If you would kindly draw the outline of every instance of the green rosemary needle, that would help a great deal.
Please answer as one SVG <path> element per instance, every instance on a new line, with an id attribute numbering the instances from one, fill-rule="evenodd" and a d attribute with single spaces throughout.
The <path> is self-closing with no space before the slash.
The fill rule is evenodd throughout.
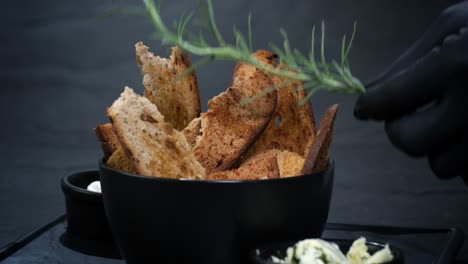
<path id="1" fill-rule="evenodd" d="M 251 15 L 248 18 L 248 35 L 247 41 L 241 31 L 234 27 L 235 44 L 230 44 L 225 41 L 219 31 L 215 21 L 213 4 L 211 0 L 206 0 L 206 6 L 199 2 L 200 13 L 207 28 L 216 41 L 216 45 L 210 45 L 203 38 L 202 32 L 198 37 L 187 38 L 186 28 L 192 18 L 192 14 L 183 15 L 175 27 L 175 32 L 168 28 L 161 19 L 160 10 L 153 0 L 143 0 L 148 14 L 156 30 L 155 37 L 161 40 L 163 44 L 176 45 L 186 52 L 204 57 L 199 62 L 195 63 L 183 74 L 179 78 L 183 77 L 202 65 L 217 60 L 229 60 L 251 64 L 267 73 L 285 78 L 290 80 L 276 85 L 253 97 L 244 99 L 242 103 L 248 103 L 270 92 L 296 81 L 301 81 L 304 86 L 296 88 L 305 90 L 307 94 L 306 99 L 298 103 L 303 103 L 319 90 L 335 93 L 364 93 L 365 89 L 361 82 L 351 74 L 347 58 L 356 32 L 356 22 L 354 26 L 350 41 L 346 44 L 346 34 L 342 39 L 340 63 L 334 61 L 327 63 L 325 57 L 325 26 L 323 21 L 321 27 L 320 63 L 316 61 L 315 50 L 315 26 L 312 30 L 311 43 L 311 49 L 307 57 L 296 49 L 292 50 L 285 30 L 281 28 L 280 32 L 284 40 L 283 49 L 271 43 L 270 48 L 279 56 L 280 60 L 287 65 L 289 69 L 279 69 L 264 65 L 251 56 L 253 52 L 252 45 Z"/>

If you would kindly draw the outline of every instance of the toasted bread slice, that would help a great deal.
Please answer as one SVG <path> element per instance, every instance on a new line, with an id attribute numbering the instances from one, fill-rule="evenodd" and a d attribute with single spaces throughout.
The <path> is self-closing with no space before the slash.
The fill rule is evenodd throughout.
<path id="1" fill-rule="evenodd" d="M 300 155 L 296 153 L 285 150 L 283 150 L 277 154 L 277 159 L 279 170 L 280 176 L 281 178 L 301 175 L 301 171 L 304 165 L 304 163 L 305 159 Z"/>
<path id="2" fill-rule="evenodd" d="M 277 90 L 278 100 L 277 110 L 266 128 L 246 155 L 247 158 L 254 153 L 260 152 L 266 149 L 277 148 L 275 149 L 286 150 L 299 154 L 304 157 L 306 153 L 307 144 L 310 140 L 314 140 L 315 134 L 315 123 L 311 103 L 308 101 L 301 106 L 298 101 L 306 99 L 306 94 L 302 88 L 302 82 L 297 82 L 289 83 L 286 78 L 274 76 L 272 79 L 275 85 L 288 84 Z M 282 69 L 281 65 L 277 67 Z"/>
<path id="3" fill-rule="evenodd" d="M 199 117 L 194 119 L 182 130 L 182 132 L 186 138 L 189 144 L 193 147 L 196 145 L 197 139 L 199 139 L 201 134 L 201 118 Z"/>
<path id="4" fill-rule="evenodd" d="M 277 156 L 280 151 L 273 149 L 271 149 L 266 151 L 259 153 L 253 156 L 244 163 L 237 169 L 232 170 L 220 171 L 209 174 L 207 177 L 208 180 L 252 180 L 280 178 L 280 172 L 277 160 Z"/>
<path id="5" fill-rule="evenodd" d="M 277 100 L 276 93 L 271 93 L 249 104 L 241 104 L 241 99 L 253 96 L 274 84 L 267 74 L 255 67 L 249 64 L 239 63 L 236 67 L 234 72 L 232 84 L 226 91 L 215 97 L 208 102 L 208 111 L 201 114 L 201 134 L 194 147 L 195 154 L 197 158 L 202 164 L 208 174 L 218 171 L 230 169 L 237 165 L 239 161 L 239 157 L 244 154 L 263 130 L 270 120 L 275 109 Z M 274 54 L 261 50 L 252 55 L 272 66 L 274 65 Z"/>
<path id="6" fill-rule="evenodd" d="M 108 167 L 127 172 L 134 174 L 137 174 L 134 167 L 132 160 L 127 157 L 123 147 L 119 146 L 108 159 L 107 158 L 106 164 Z"/>
<path id="7" fill-rule="evenodd" d="M 164 116 L 166 121 L 179 131 L 185 128 L 191 120 L 199 116 L 200 112 L 200 99 L 195 72 L 191 73 L 176 82 L 175 78 L 187 70 L 191 65 L 188 55 L 184 53 L 177 47 L 172 47 L 172 53 L 169 59 L 154 56 L 142 42 L 139 42 L 135 45 L 137 62 L 141 70 L 143 77 L 143 82 L 145 89 L 144 93 L 147 98 L 158 107 L 159 112 Z"/>
<path id="8" fill-rule="evenodd" d="M 103 125 L 99 125 L 95 128 L 95 132 L 101 144 L 102 149 L 104 154 L 104 158 L 106 165 L 112 168 L 124 171 L 131 173 L 136 173 L 131 160 L 127 157 L 118 140 L 118 138 L 114 133 L 112 124 L 108 123 Z"/>
<path id="9" fill-rule="evenodd" d="M 329 148 L 332 141 L 334 126 L 334 122 L 339 106 L 336 104 L 329 107 L 325 112 L 320 122 L 319 130 L 318 131 L 315 140 L 309 144 L 308 149 L 305 160 L 304 166 L 302 170 L 301 174 L 309 174 L 317 172 L 325 169 L 328 163 Z"/>
<path id="10" fill-rule="evenodd" d="M 119 141 L 128 156 L 132 161 L 136 172 L 141 175 L 162 177 L 169 178 L 177 178 L 202 179 L 205 175 L 205 170 L 196 159 L 190 146 L 182 133 L 173 128 L 170 124 L 164 121 L 164 118 L 158 110 L 157 106 L 151 103 L 148 99 L 135 94 L 132 89 L 126 87 L 124 91 L 108 110 L 108 114 Z"/>
<path id="11" fill-rule="evenodd" d="M 286 150 L 268 149 L 254 155 L 244 162 L 238 169 L 215 172 L 207 176 L 207 179 L 212 180 L 247 180 L 270 179 L 296 176 L 300 175 L 304 164 L 304 158 L 298 154 Z"/>
<path id="12" fill-rule="evenodd" d="M 97 137 L 100 143 L 104 156 L 104 160 L 107 160 L 120 146 L 120 144 L 117 137 L 114 133 L 113 131 L 112 124 L 108 123 L 107 124 L 95 126 L 97 127 L 94 130 Z"/>

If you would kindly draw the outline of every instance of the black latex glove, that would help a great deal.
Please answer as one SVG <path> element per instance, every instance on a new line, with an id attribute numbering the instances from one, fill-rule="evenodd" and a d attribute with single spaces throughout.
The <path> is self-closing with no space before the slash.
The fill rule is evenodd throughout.
<path id="1" fill-rule="evenodd" d="M 458 175 L 463 177 L 466 183 L 468 178 L 468 1 L 464 1 L 445 10 L 428 29 L 421 38 L 417 41 L 381 75 L 375 80 L 368 84 L 366 93 L 358 98 L 354 111 L 355 116 L 360 119 L 384 120 L 387 134 L 393 144 L 410 156 L 427 156 L 432 169 L 436 175 L 442 178 L 450 178 Z"/>

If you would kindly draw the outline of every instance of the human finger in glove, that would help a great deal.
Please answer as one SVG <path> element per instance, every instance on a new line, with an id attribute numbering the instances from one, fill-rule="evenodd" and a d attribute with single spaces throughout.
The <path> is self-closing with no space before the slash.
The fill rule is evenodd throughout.
<path id="1" fill-rule="evenodd" d="M 468 1 L 464 1 L 445 10 L 418 40 L 383 73 L 368 85 L 366 93 L 358 98 L 354 111 L 355 116 L 360 119 L 368 119 L 384 121 L 387 135 L 394 145 L 409 155 L 414 156 L 427 156 L 431 167 L 438 177 L 447 178 L 462 176 L 468 183 Z"/>

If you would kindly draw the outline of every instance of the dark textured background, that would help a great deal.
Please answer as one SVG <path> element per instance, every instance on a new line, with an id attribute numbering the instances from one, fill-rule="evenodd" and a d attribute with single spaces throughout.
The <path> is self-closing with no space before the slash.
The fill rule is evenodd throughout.
<path id="1" fill-rule="evenodd" d="M 5 1 L 0 9 L 0 115 L 2 127 L 0 131 L 0 157 L 2 172 L 0 178 L 0 247 L 64 211 L 64 203 L 59 183 L 62 176 L 83 169 L 95 169 L 101 153 L 92 130 L 96 124 L 106 122 L 105 107 L 111 104 L 126 84 L 142 92 L 142 82 L 134 57 L 134 44 L 141 39 L 156 53 L 166 56 L 169 50 L 150 38 L 152 28 L 146 17 L 117 13 L 112 16 L 102 18 L 108 11 L 119 7 L 132 5 L 141 6 L 139 1 L 129 2 L 105 0 L 91 0 L 73 1 L 53 0 L 35 1 Z M 333 222 L 434 227 L 460 226 L 468 233 L 468 189 L 460 180 L 440 181 L 430 172 L 426 160 L 410 159 L 392 147 L 385 135 L 382 124 L 356 121 L 352 115 L 355 96 L 338 96 L 319 93 L 311 100 L 318 119 L 326 106 L 339 102 L 341 108 L 336 124 L 332 155 L 336 162 L 336 180 L 329 220 Z M 353 73 L 365 81 L 381 71 L 413 42 L 450 1 L 406 0 L 345 0 L 299 1 L 244 0 L 240 1 L 214 1 L 218 23 L 225 36 L 230 36 L 233 23 L 245 30 L 249 10 L 253 15 L 254 48 L 266 48 L 269 40 L 280 44 L 279 27 L 285 27 L 293 46 L 306 52 L 312 26 L 325 19 L 327 27 L 328 56 L 338 53 L 341 34 L 351 31 L 353 21 L 358 20 L 358 33 L 350 58 Z M 206 109 L 207 100 L 228 87 L 234 63 L 218 62 L 198 70 L 203 109 Z M 193 9 L 195 1 L 163 1 L 164 18 L 168 21 L 180 17 L 182 11 Z M 462 255 L 468 260 L 468 249 L 465 245 Z"/>

